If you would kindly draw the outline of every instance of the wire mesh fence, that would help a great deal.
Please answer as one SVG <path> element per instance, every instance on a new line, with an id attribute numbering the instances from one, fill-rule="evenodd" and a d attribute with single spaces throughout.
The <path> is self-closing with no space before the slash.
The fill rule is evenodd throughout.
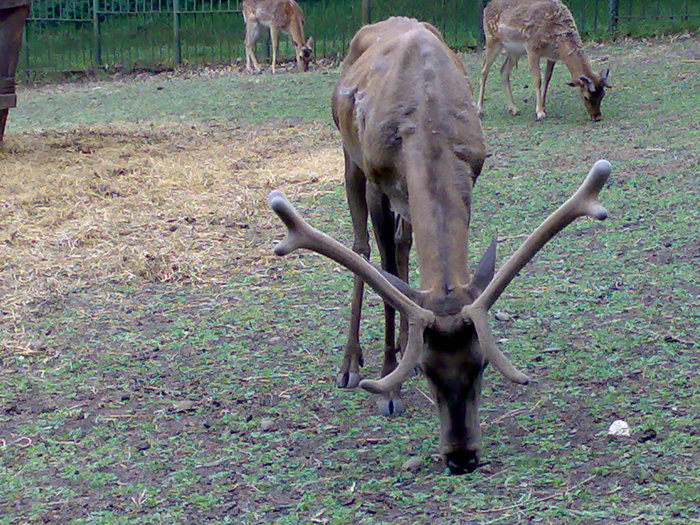
<path id="1" fill-rule="evenodd" d="M 195 64 L 216 64 L 236 62 L 244 57 L 244 27 L 240 0 L 34 0 L 27 25 L 20 68 L 26 71 L 55 72 L 84 71 L 97 68 L 133 69 L 170 67 L 180 63 Z M 364 20 L 377 21 L 393 15 L 409 16 L 432 23 L 442 32 L 449 45 L 457 49 L 473 48 L 481 42 L 480 18 L 485 1 L 465 0 L 298 0 L 306 15 L 306 36 L 314 36 L 316 58 L 342 58 L 352 37 Z M 606 37 L 614 34 L 645 35 L 697 29 L 700 22 L 700 3 L 696 0 L 566 0 L 584 38 Z M 294 52 L 288 39 L 281 38 L 280 53 L 283 58 L 293 58 Z M 259 43 L 265 56 L 265 39 Z"/>

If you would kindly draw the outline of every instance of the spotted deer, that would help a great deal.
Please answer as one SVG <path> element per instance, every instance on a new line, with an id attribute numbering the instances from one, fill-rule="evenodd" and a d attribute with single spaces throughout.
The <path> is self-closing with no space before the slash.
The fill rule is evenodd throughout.
<path id="1" fill-rule="evenodd" d="M 547 91 L 555 64 L 560 60 L 565 64 L 572 76 L 568 86 L 577 87 L 585 108 L 593 121 L 601 120 L 601 102 L 605 95 L 605 88 L 613 87 L 608 83 L 609 68 L 598 74 L 593 71 L 587 58 L 573 17 L 569 9 L 559 0 L 493 0 L 487 4 L 483 16 L 483 24 L 486 37 L 486 48 L 481 73 L 480 89 L 477 107 L 480 115 L 483 114 L 485 88 L 489 70 L 501 50 L 505 50 L 506 58 L 501 68 L 503 83 L 508 102 L 510 114 L 517 115 L 519 111 L 513 100 L 510 78 L 511 71 L 521 57 L 526 55 L 534 82 L 536 101 L 536 121 L 546 118 L 545 105 Z M 544 76 L 544 87 L 541 80 L 540 58 L 547 60 Z"/>
<path id="2" fill-rule="evenodd" d="M 245 44 L 246 54 L 246 68 L 248 72 L 252 72 L 251 63 L 257 72 L 261 70 L 254 51 L 254 46 L 260 34 L 262 26 L 269 27 L 272 46 L 272 73 L 276 72 L 277 55 L 279 44 L 279 32 L 283 31 L 289 35 L 295 48 L 297 66 L 300 71 L 308 71 L 313 45 L 313 39 L 304 40 L 304 16 L 301 8 L 295 0 L 244 0 L 242 6 L 243 15 L 246 26 Z"/>
<path id="3" fill-rule="evenodd" d="M 270 206 L 287 227 L 287 237 L 274 247 L 277 255 L 285 255 L 302 248 L 320 253 L 356 273 L 349 334 L 338 379 L 338 387 L 359 387 L 380 395 L 380 410 L 385 414 L 401 412 L 400 387 L 419 368 L 429 381 L 441 423 L 440 450 L 451 473 L 459 474 L 472 471 L 478 467 L 481 436 L 478 414 L 483 372 L 488 362 L 512 383 L 527 384 L 530 378 L 516 369 L 498 348 L 488 323 L 488 311 L 515 276 L 550 239 L 577 218 L 586 215 L 602 220 L 608 216 L 597 197 L 611 170 L 608 161 L 599 161 L 573 196 L 540 225 L 495 275 L 496 244 L 494 239 L 471 279 L 468 269 L 468 242 L 472 189 L 486 159 L 483 136 L 463 64 L 446 45 L 434 27 L 408 18 L 394 18 L 361 28 L 354 38 L 332 97 L 333 117 L 341 134 L 345 159 L 345 182 L 355 239 L 352 250 L 310 226 L 278 190 L 269 195 Z M 385 350 L 381 380 L 359 379 L 363 356 L 358 337 L 364 282 L 385 300 Z M 416 247 L 420 277 L 419 290 L 408 285 L 408 254 L 412 238 Z M 371 218 L 381 258 L 381 270 L 369 262 L 368 214 Z M 397 346 L 394 341 L 394 314 L 397 309 L 403 318 Z"/>

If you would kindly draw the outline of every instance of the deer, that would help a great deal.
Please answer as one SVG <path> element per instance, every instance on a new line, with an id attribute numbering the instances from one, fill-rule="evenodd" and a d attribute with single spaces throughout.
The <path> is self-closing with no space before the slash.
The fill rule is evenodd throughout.
<path id="1" fill-rule="evenodd" d="M 269 205 L 286 227 L 286 235 L 273 249 L 281 257 L 303 248 L 330 258 L 355 274 L 349 333 L 337 386 L 356 387 L 381 396 L 380 407 L 401 409 L 400 387 L 418 369 L 427 378 L 440 420 L 440 451 L 451 474 L 471 473 L 478 467 L 482 440 L 478 414 L 484 369 L 489 363 L 508 380 L 525 386 L 530 380 L 499 349 L 488 322 L 488 312 L 514 277 L 550 239 L 581 215 L 603 220 L 608 214 L 597 197 L 612 170 L 607 160 L 598 161 L 574 195 L 550 215 L 496 272 L 496 242 L 494 238 L 471 278 L 468 269 L 468 242 L 473 187 L 486 158 L 483 134 L 464 66 L 444 42 L 434 27 L 408 18 L 393 18 L 361 28 L 354 37 L 332 97 L 333 116 L 341 135 L 345 161 L 346 192 L 355 237 L 351 249 L 309 225 L 279 189 L 269 193 Z M 385 350 L 381 379 L 360 379 L 359 368 L 364 358 L 357 338 L 364 282 L 385 301 L 385 329 L 395 330 L 392 317 L 397 310 L 402 316 L 398 346 L 393 345 L 394 334 L 385 334 Z M 416 245 L 420 282 L 418 290 L 407 283 L 407 259 L 411 243 Z M 368 214 L 371 219 L 381 258 L 381 269 L 369 262 Z"/>
<path id="2" fill-rule="evenodd" d="M 277 55 L 279 44 L 279 32 L 283 31 L 289 35 L 294 46 L 298 70 L 303 72 L 308 71 L 313 49 L 313 38 L 304 41 L 304 16 L 301 8 L 295 0 L 244 0 L 242 4 L 242 11 L 246 27 L 245 41 L 246 57 L 246 70 L 252 73 L 251 62 L 257 73 L 261 69 L 254 51 L 254 46 L 260 34 L 262 26 L 269 27 L 272 46 L 272 74 L 276 72 Z"/>
<path id="3" fill-rule="evenodd" d="M 485 53 L 481 70 L 481 82 L 477 106 L 479 114 L 483 116 L 485 88 L 489 70 L 501 50 L 505 50 L 506 57 L 501 69 L 503 84 L 509 111 L 513 115 L 519 115 L 519 110 L 513 100 L 510 78 L 511 72 L 522 56 L 526 55 L 534 82 L 536 101 L 536 121 L 546 119 L 545 103 L 548 88 L 556 61 L 563 61 L 571 75 L 571 81 L 566 84 L 577 88 L 586 110 L 593 121 L 601 121 L 601 103 L 605 95 L 605 88 L 612 88 L 608 81 L 609 69 L 594 73 L 584 51 L 575 21 L 569 9 L 559 0 L 493 0 L 487 4 L 483 14 L 483 25 L 486 38 Z M 544 86 L 542 86 L 540 58 L 547 59 L 544 76 Z"/>

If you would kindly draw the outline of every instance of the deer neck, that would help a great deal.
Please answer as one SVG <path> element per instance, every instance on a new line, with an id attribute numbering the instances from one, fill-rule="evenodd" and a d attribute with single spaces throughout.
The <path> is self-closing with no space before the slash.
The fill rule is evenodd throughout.
<path id="1" fill-rule="evenodd" d="M 591 79 L 597 78 L 593 71 L 581 45 L 571 41 L 565 40 L 559 44 L 557 50 L 560 57 L 568 69 L 573 80 L 578 80 L 581 76 L 585 76 Z"/>
<path id="2" fill-rule="evenodd" d="M 304 38 L 303 17 L 300 13 L 293 10 L 290 15 L 289 22 L 289 27 L 288 31 L 293 40 L 294 46 L 300 49 L 304 46 L 305 42 Z"/>
<path id="3" fill-rule="evenodd" d="M 463 286 L 468 283 L 467 257 L 468 253 L 468 230 L 470 219 L 469 203 L 471 196 L 472 182 L 469 176 L 464 177 L 458 176 L 456 166 L 459 161 L 449 148 L 432 144 L 429 132 L 423 139 L 417 134 L 404 144 L 401 166 L 406 175 L 412 228 L 420 271 L 420 288 L 429 292 L 435 302 L 459 293 Z"/>

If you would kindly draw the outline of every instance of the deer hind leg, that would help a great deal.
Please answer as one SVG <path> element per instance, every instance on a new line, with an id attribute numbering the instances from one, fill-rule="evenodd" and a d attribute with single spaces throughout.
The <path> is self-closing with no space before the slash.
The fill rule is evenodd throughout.
<path id="1" fill-rule="evenodd" d="M 542 87 L 542 83 L 540 65 L 540 57 L 535 53 L 528 50 L 528 59 L 530 68 L 534 81 L 536 100 L 536 120 L 539 121 L 545 119 L 546 115 L 544 107 L 544 103 Z"/>
<path id="2" fill-rule="evenodd" d="M 513 99 L 512 90 L 510 80 L 510 75 L 513 68 L 517 63 L 517 59 L 513 54 L 508 54 L 501 68 L 502 79 L 505 93 L 507 98 L 507 103 L 509 111 L 514 116 L 519 114 L 519 110 L 516 106 Z"/>
<path id="3" fill-rule="evenodd" d="M 399 268 L 399 239 L 397 235 L 397 227 L 400 222 L 391 210 L 389 200 L 376 186 L 370 185 L 368 189 L 368 203 L 374 231 L 381 259 L 382 269 L 387 272 L 407 280 L 407 259 L 405 275 L 401 275 Z M 397 366 L 397 355 L 400 349 L 395 340 L 396 331 L 395 327 L 396 311 L 385 302 L 384 306 L 385 320 L 385 334 L 383 363 L 381 376 L 384 377 L 392 372 Z M 400 385 L 393 390 L 381 395 L 378 406 L 381 415 L 387 416 L 403 412 L 404 406 L 400 396 Z M 407 324 L 404 331 L 407 338 Z M 401 249 L 405 249 L 405 242 Z"/>
<path id="4" fill-rule="evenodd" d="M 395 239 L 396 247 L 398 277 L 408 284 L 409 281 L 409 256 L 412 244 L 412 228 L 409 222 L 399 218 L 396 223 Z M 408 339 L 408 318 L 402 315 L 401 319 L 399 335 L 399 346 L 402 352 L 406 347 Z"/>
<path id="5" fill-rule="evenodd" d="M 246 21 L 246 34 L 245 39 L 246 61 L 246 70 L 252 73 L 251 62 L 256 72 L 260 72 L 260 66 L 258 62 L 254 51 L 254 47 L 260 33 L 260 24 L 255 21 Z"/>
<path id="6" fill-rule="evenodd" d="M 551 60 L 547 60 L 544 77 L 544 83 L 542 99 L 543 103 L 543 109 L 546 104 L 546 98 L 548 89 L 556 61 Z"/>
<path id="7" fill-rule="evenodd" d="M 271 69 L 273 74 L 276 73 L 276 66 L 277 56 L 279 44 L 279 33 L 280 33 L 279 29 L 272 24 L 270 27 L 270 32 L 272 52 L 272 64 Z"/>
<path id="8" fill-rule="evenodd" d="M 499 41 L 492 39 L 488 39 L 486 43 L 485 56 L 482 64 L 481 73 L 480 90 L 477 105 L 477 109 L 479 116 L 483 116 L 483 111 L 486 83 L 489 70 L 498 56 L 501 46 Z"/>
<path id="9" fill-rule="evenodd" d="M 367 222 L 368 213 L 366 195 L 366 181 L 363 173 L 344 151 L 345 157 L 345 171 L 346 193 L 353 225 L 354 236 L 353 251 L 369 259 L 370 252 L 369 237 Z M 359 335 L 364 286 L 364 281 L 355 275 L 348 336 L 344 351 L 344 357 L 336 381 L 338 388 L 354 388 L 360 383 L 360 368 L 363 364 L 363 353 L 359 341 Z"/>

